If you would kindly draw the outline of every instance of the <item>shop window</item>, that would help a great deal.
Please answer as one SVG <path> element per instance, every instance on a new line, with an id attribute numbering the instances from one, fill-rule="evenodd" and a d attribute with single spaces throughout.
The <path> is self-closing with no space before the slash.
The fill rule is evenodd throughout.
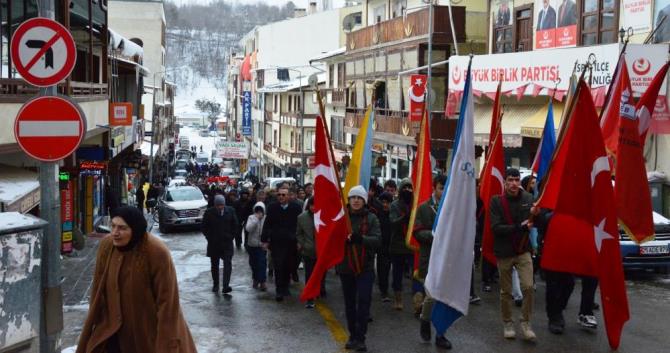
<path id="1" fill-rule="evenodd" d="M 334 86 L 334 80 L 335 72 L 334 74 L 335 66 L 334 64 L 330 64 L 328 69 L 329 79 L 329 88 L 333 88 Z"/>
<path id="2" fill-rule="evenodd" d="M 338 63 L 337 65 L 338 75 L 337 73 L 338 79 L 337 77 L 338 88 L 343 88 L 345 85 L 345 64 L 343 63 Z"/>
<path id="3" fill-rule="evenodd" d="M 617 42 L 618 11 L 615 0 L 583 0 L 581 3 L 581 32 L 580 30 L 581 45 L 585 46 L 589 45 L 613 43 Z"/>

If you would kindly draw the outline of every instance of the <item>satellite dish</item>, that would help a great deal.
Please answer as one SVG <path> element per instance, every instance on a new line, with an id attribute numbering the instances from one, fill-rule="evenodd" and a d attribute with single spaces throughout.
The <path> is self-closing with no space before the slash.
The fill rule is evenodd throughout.
<path id="1" fill-rule="evenodd" d="M 308 81 L 310 87 L 314 89 L 316 89 L 318 86 L 318 78 L 316 74 L 313 74 L 309 76 Z"/>

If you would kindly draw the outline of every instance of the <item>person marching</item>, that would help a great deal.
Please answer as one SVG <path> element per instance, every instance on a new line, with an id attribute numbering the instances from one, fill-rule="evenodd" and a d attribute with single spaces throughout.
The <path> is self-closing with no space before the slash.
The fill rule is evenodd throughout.
<path id="1" fill-rule="evenodd" d="M 358 185 L 350 189 L 348 196 L 348 205 L 352 231 L 345 245 L 345 255 L 343 261 L 335 268 L 340 277 L 344 296 L 347 325 L 350 337 L 345 346 L 346 350 L 367 351 L 367 347 L 365 342 L 370 313 L 371 298 L 374 281 L 374 254 L 381 242 L 381 232 L 378 218 L 365 207 L 368 195 L 363 186 Z"/>
<path id="2" fill-rule="evenodd" d="M 234 208 L 226 206 L 225 196 L 221 195 L 216 195 L 214 201 L 214 207 L 207 209 L 203 217 L 202 226 L 202 232 L 207 240 L 207 255 L 211 261 L 211 273 L 213 281 L 212 292 L 218 292 L 219 286 L 219 260 L 223 260 L 222 293 L 226 294 L 231 292 L 232 288 L 229 286 L 232 270 L 232 259 L 234 252 L 233 240 L 239 231 L 239 224 Z"/>

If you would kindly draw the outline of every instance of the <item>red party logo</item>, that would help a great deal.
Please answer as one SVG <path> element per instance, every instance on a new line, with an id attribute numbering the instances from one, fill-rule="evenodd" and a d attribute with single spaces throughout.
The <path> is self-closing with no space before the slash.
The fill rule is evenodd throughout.
<path id="1" fill-rule="evenodd" d="M 454 65 L 452 73 L 452 80 L 454 84 L 458 85 L 462 79 L 462 75 L 461 71 L 458 66 Z"/>
<path id="2" fill-rule="evenodd" d="M 646 75 L 650 70 L 651 69 L 651 65 L 649 61 L 645 58 L 639 58 L 633 62 L 632 69 L 634 73 L 640 76 Z"/>

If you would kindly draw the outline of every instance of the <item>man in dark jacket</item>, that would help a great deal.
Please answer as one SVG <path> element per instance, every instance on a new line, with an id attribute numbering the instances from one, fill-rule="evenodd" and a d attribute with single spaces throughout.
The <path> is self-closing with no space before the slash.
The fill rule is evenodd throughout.
<path id="1" fill-rule="evenodd" d="M 251 212 L 252 203 L 248 189 L 243 188 L 240 193 L 240 198 L 233 204 L 238 220 L 243 223 L 241 226 L 243 227 Z M 241 249 L 243 241 L 242 240 L 242 232 L 235 235 L 235 244 L 238 250 Z"/>
<path id="2" fill-rule="evenodd" d="M 290 296 L 289 287 L 289 283 L 291 275 L 294 269 L 297 255 L 297 243 L 296 238 L 297 218 L 302 213 L 302 209 L 297 203 L 289 202 L 288 195 L 288 188 L 280 188 L 277 193 L 278 201 L 267 206 L 267 213 L 261 240 L 265 247 L 270 249 L 274 267 L 276 288 L 275 299 L 282 302 L 284 296 Z"/>
<path id="3" fill-rule="evenodd" d="M 433 195 L 429 200 L 420 205 L 417 211 L 414 230 L 414 235 L 420 245 L 420 253 L 418 277 L 422 282 L 427 274 L 433 239 L 433 234 L 432 229 L 435 219 L 446 181 L 444 174 L 433 178 Z M 422 306 L 421 317 L 420 334 L 423 340 L 429 342 L 431 339 L 431 314 L 434 303 L 433 299 L 427 291 Z M 439 336 L 435 338 L 435 343 L 437 347 L 448 349 L 453 348 L 451 343 L 445 336 Z"/>
<path id="4" fill-rule="evenodd" d="M 345 253 L 343 261 L 336 268 L 341 280 L 345 303 L 345 311 L 350 338 L 344 347 L 347 349 L 354 349 L 358 351 L 368 351 L 365 342 L 369 317 L 372 291 L 374 282 L 374 253 L 380 244 L 381 231 L 377 217 L 366 209 L 367 193 L 363 186 L 359 185 L 350 189 L 348 194 L 349 206 L 349 214 L 351 222 L 352 232 L 345 245 Z"/>
<path id="5" fill-rule="evenodd" d="M 143 187 L 144 185 L 144 181 L 140 183 L 139 183 L 136 188 L 136 192 L 135 197 L 136 195 L 137 208 L 141 210 L 143 213 L 145 200 L 145 195 Z"/>
<path id="6" fill-rule="evenodd" d="M 226 206 L 225 197 L 221 195 L 216 195 L 214 199 L 214 207 L 208 209 L 203 216 L 202 231 L 207 240 L 207 255 L 211 260 L 211 271 L 213 282 L 213 292 L 218 292 L 219 284 L 219 259 L 222 259 L 224 268 L 223 274 L 222 293 L 230 293 L 233 289 L 229 286 L 232 269 L 232 259 L 234 251 L 233 244 L 233 240 L 236 234 L 240 231 L 238 219 L 233 208 Z"/>
<path id="7" fill-rule="evenodd" d="M 394 309 L 399 310 L 403 310 L 402 287 L 403 274 L 413 262 L 413 255 L 411 250 L 406 246 L 405 239 L 410 216 L 413 198 L 413 187 L 411 182 L 407 177 L 400 182 L 398 199 L 391 204 L 390 216 L 390 220 L 392 228 L 392 233 L 389 250 L 392 266 L 392 287 L 394 291 Z"/>
<path id="8" fill-rule="evenodd" d="M 500 279 L 501 295 L 501 311 L 504 324 L 504 338 L 512 339 L 516 336 L 512 314 L 513 299 L 512 292 L 512 269 L 516 268 L 519 275 L 523 295 L 521 329 L 524 339 L 529 340 L 535 340 L 536 336 L 530 325 L 533 303 L 533 269 L 529 236 L 529 230 L 533 225 L 533 219 L 531 215 L 535 216 L 539 214 L 539 209 L 533 205 L 533 196 L 520 187 L 520 172 L 513 167 L 506 170 L 505 183 L 505 190 L 503 195 L 494 196 L 491 201 L 490 212 L 491 226 L 494 236 L 494 251 L 497 261 Z"/>
<path id="9" fill-rule="evenodd" d="M 306 209 L 298 218 L 296 235 L 298 246 L 298 250 L 304 263 L 305 269 L 305 284 L 308 282 L 316 263 L 316 250 L 314 216 L 314 206 L 313 197 L 309 197 L 306 202 Z M 322 279 L 320 295 L 322 298 L 326 296 L 325 285 L 325 280 Z M 307 308 L 314 308 L 314 300 L 308 300 L 305 306 Z"/>
<path id="10" fill-rule="evenodd" d="M 389 279 L 391 264 L 389 249 L 391 237 L 390 208 L 393 201 L 393 195 L 384 191 L 379 197 L 378 201 L 380 202 L 381 206 L 380 210 L 375 213 L 380 222 L 381 234 L 381 244 L 376 253 L 376 265 L 379 290 L 380 290 L 382 302 L 390 302 L 391 300 L 388 295 Z"/>

